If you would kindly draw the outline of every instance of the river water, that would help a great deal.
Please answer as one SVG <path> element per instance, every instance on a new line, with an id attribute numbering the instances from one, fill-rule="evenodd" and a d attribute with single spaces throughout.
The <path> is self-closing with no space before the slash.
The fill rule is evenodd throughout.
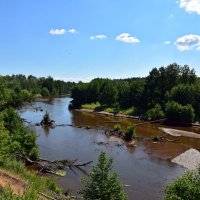
<path id="1" fill-rule="evenodd" d="M 139 123 L 136 121 L 125 119 L 118 119 L 111 117 L 102 116 L 89 113 L 85 113 L 78 111 L 69 111 L 68 108 L 71 99 L 66 97 L 67 98 L 55 98 L 47 101 L 35 102 L 31 105 L 25 106 L 20 112 L 21 116 L 33 124 L 41 121 L 45 111 L 49 112 L 52 119 L 55 120 L 57 124 L 71 124 L 75 126 L 57 127 L 53 129 L 45 129 L 41 127 L 33 126 L 32 127 L 38 135 L 38 143 L 40 150 L 40 156 L 43 158 L 52 160 L 65 159 L 72 160 L 77 159 L 81 163 L 93 160 L 94 162 L 92 165 L 85 167 L 83 173 L 79 170 L 67 170 L 67 175 L 64 177 L 58 178 L 58 184 L 65 191 L 70 190 L 74 193 L 81 188 L 80 177 L 85 177 L 85 171 L 89 172 L 96 162 L 99 155 L 102 150 L 106 151 L 108 156 L 114 158 L 114 170 L 119 173 L 121 182 L 126 186 L 125 188 L 130 200 L 159 200 L 163 199 L 164 186 L 173 180 L 182 173 L 185 169 L 178 165 L 171 163 L 170 159 L 178 155 L 191 147 L 196 148 L 200 150 L 200 140 L 198 139 L 179 137 L 178 141 L 174 143 L 170 142 L 161 143 L 145 142 L 137 142 L 135 147 L 129 148 L 125 146 L 120 147 L 116 145 L 116 142 L 111 142 L 107 145 L 98 145 L 97 142 L 108 142 L 108 138 L 104 133 L 105 128 L 112 128 L 113 124 L 109 121 L 116 121 L 120 120 L 123 126 L 125 126 L 131 123 Z M 145 124 L 137 127 L 136 132 L 138 137 L 139 136 L 149 137 L 157 135 L 167 135 L 158 129 L 160 125 Z M 185 128 L 183 129 L 199 133 L 199 130 L 190 128 Z M 34 107 L 41 107 L 43 112 L 35 111 Z M 88 126 L 92 129 L 76 128 L 80 126 Z M 169 135 L 168 139 L 177 139 Z"/>

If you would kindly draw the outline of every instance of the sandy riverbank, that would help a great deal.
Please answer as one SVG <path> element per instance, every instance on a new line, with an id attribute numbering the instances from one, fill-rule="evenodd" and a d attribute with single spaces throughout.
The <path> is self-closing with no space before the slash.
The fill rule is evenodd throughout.
<path id="1" fill-rule="evenodd" d="M 133 116 L 122 114 L 116 114 L 103 111 L 99 111 L 99 112 L 89 109 L 74 109 L 77 111 L 86 112 L 95 114 L 107 116 L 111 116 L 121 118 L 135 119 L 138 120 L 140 119 L 139 116 Z"/>

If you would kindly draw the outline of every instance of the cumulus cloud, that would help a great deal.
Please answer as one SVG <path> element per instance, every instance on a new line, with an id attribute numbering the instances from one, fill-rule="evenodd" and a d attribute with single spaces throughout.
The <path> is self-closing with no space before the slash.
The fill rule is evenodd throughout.
<path id="1" fill-rule="evenodd" d="M 52 35 L 61 35 L 65 34 L 66 30 L 65 32 L 65 29 L 52 29 L 48 32 Z"/>
<path id="2" fill-rule="evenodd" d="M 99 35 L 91 36 L 90 39 L 92 40 L 101 39 L 99 40 L 105 39 L 108 37 L 105 35 L 101 35 L 103 34 Z"/>
<path id="3" fill-rule="evenodd" d="M 66 33 L 72 33 L 70 34 L 78 33 L 78 31 L 77 30 L 73 28 L 68 30 L 64 29 L 54 29 L 52 28 L 49 32 L 50 34 L 55 35 L 62 35 Z"/>
<path id="4" fill-rule="evenodd" d="M 195 35 L 189 34 L 191 35 L 186 35 L 181 37 L 176 40 L 175 44 L 178 50 L 182 51 L 191 50 L 193 49 L 200 50 L 200 37 L 199 35 Z"/>
<path id="5" fill-rule="evenodd" d="M 138 43 L 141 41 L 137 38 L 132 36 L 131 37 L 129 33 L 123 33 L 119 35 L 116 37 L 116 40 L 127 43 Z"/>
<path id="6" fill-rule="evenodd" d="M 187 12 L 192 13 L 194 13 L 192 12 L 199 14 L 200 16 L 200 0 L 180 0 L 179 2 L 180 8 L 182 8 L 186 10 Z"/>
<path id="7" fill-rule="evenodd" d="M 77 33 L 79 32 L 75 29 L 73 28 L 71 29 L 70 29 L 66 32 L 70 33 L 75 34 L 73 33 Z"/>
<path id="8" fill-rule="evenodd" d="M 167 45 L 171 44 L 171 41 L 166 41 L 163 43 Z"/>

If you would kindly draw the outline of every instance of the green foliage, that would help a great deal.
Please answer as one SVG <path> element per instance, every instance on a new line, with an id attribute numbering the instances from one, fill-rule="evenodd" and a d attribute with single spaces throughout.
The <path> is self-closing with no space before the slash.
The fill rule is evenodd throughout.
<path id="1" fill-rule="evenodd" d="M 106 153 L 102 152 L 99 157 L 97 165 L 95 166 L 90 174 L 88 179 L 82 179 L 81 182 L 83 183 L 84 187 L 80 192 L 81 195 L 84 200 L 127 200 L 127 197 L 125 193 L 122 185 L 120 184 L 119 179 L 117 174 L 112 172 L 112 168 L 113 160 L 111 159 L 107 159 L 106 157 Z"/>
<path id="2" fill-rule="evenodd" d="M 172 89 L 169 94 L 169 96 L 170 100 L 174 101 L 182 105 L 186 105 L 189 104 L 193 105 L 195 100 L 195 95 L 196 89 L 194 85 L 185 85 L 181 84 L 179 85 L 178 85 L 173 88 Z"/>
<path id="3" fill-rule="evenodd" d="M 71 93 L 72 87 L 76 84 L 74 83 L 61 81 L 59 80 L 55 80 L 51 77 L 50 76 L 46 78 L 42 77 L 43 78 L 37 78 L 31 75 L 27 77 L 23 75 L 19 74 L 19 75 L 8 76 L 4 76 L 0 77 L 0 108 L 3 106 L 5 109 L 5 104 L 14 107 L 19 107 L 21 106 L 23 102 L 31 102 L 35 94 L 41 94 L 45 97 L 58 95 L 62 95 Z"/>
<path id="4" fill-rule="evenodd" d="M 97 102 L 98 103 L 94 103 L 86 104 L 81 105 L 81 108 L 84 109 L 96 110 L 100 107 L 102 106 Z"/>
<path id="5" fill-rule="evenodd" d="M 196 172 L 188 172 L 184 173 L 181 177 L 177 178 L 175 181 L 168 185 L 167 186 L 165 189 L 165 200 L 198 200 L 200 196 L 200 169 Z"/>
<path id="6" fill-rule="evenodd" d="M 33 159 L 36 159 L 38 155 L 38 147 L 36 143 L 36 135 L 27 128 L 25 127 L 24 126 L 23 122 L 16 111 L 14 109 L 10 108 L 7 108 L 9 109 L 5 109 L 1 114 L 0 112 L 0 120 L 3 124 L 9 135 L 10 140 L 12 140 L 12 144 L 11 152 L 19 152 L 24 155 L 28 156 Z"/>
<path id="7" fill-rule="evenodd" d="M 156 104 L 154 108 L 148 110 L 146 114 L 146 118 L 149 120 L 153 120 L 162 119 L 164 118 L 164 112 L 162 110 L 160 105 L 158 104 Z"/>
<path id="8" fill-rule="evenodd" d="M 136 126 L 132 125 L 128 127 L 124 133 L 124 138 L 126 141 L 130 141 L 136 138 L 135 127 Z"/>
<path id="9" fill-rule="evenodd" d="M 49 97 L 50 94 L 48 89 L 45 87 L 43 89 L 42 87 L 41 94 L 43 97 Z"/>
<path id="10" fill-rule="evenodd" d="M 0 142 L 1 140 L 0 145 L 0 159 L 4 159 L 6 157 L 10 154 L 12 148 L 11 143 L 11 138 L 10 138 L 8 130 L 6 130 L 2 122 L 0 122 Z"/>
<path id="11" fill-rule="evenodd" d="M 129 108 L 124 110 L 120 110 L 119 113 L 121 114 L 133 116 L 135 114 L 135 110 L 133 106 L 132 108 Z"/>
<path id="12" fill-rule="evenodd" d="M 46 111 L 43 117 L 43 122 L 44 124 L 48 124 L 51 120 L 50 118 L 50 114 Z"/>
<path id="13" fill-rule="evenodd" d="M 178 102 L 171 101 L 166 104 L 166 115 L 167 119 L 171 122 L 176 122 L 191 123 L 193 122 L 195 117 L 194 110 L 190 104 L 183 106 L 177 103 Z"/>
<path id="14" fill-rule="evenodd" d="M 100 94 L 99 101 L 102 105 L 106 105 L 110 106 L 116 103 L 117 99 L 118 92 L 117 89 L 116 85 L 113 82 L 109 81 L 105 83 L 102 87 Z"/>
<path id="15" fill-rule="evenodd" d="M 194 108 L 195 112 L 194 112 L 196 119 L 200 119 L 200 108 L 199 104 L 200 100 L 200 82 L 196 76 L 194 69 L 190 69 L 187 65 L 181 66 L 175 63 L 173 63 L 165 67 L 155 68 L 151 70 L 146 78 L 136 78 L 112 80 L 106 79 L 95 79 L 88 83 L 79 83 L 72 89 L 72 99 L 73 97 L 72 106 L 79 109 L 83 103 L 85 107 L 89 107 L 92 105 L 96 111 L 102 111 L 102 110 L 113 113 L 119 113 L 131 115 L 140 115 L 153 120 L 163 118 L 166 108 L 166 103 L 170 101 L 174 101 L 184 106 L 189 104 Z M 183 121 L 188 121 L 187 117 L 185 116 L 194 115 L 188 110 L 192 111 L 189 107 L 183 109 L 184 118 L 186 117 Z M 96 102 L 99 102 L 101 106 L 95 106 Z M 133 111 L 129 110 L 134 107 Z"/>
<path id="16" fill-rule="evenodd" d="M 79 83 L 73 87 L 72 91 L 71 96 L 73 99 L 72 101 L 73 107 L 78 108 L 83 104 L 88 103 L 86 99 L 87 95 L 86 97 L 87 91 L 87 84 L 83 84 L 82 82 L 80 83 Z"/>

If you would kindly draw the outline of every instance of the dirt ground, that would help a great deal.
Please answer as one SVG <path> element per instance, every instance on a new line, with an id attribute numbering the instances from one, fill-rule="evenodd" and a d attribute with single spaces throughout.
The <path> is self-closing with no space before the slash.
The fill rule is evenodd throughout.
<path id="1" fill-rule="evenodd" d="M 25 183 L 21 180 L 18 178 L 14 177 L 14 176 L 9 174 L 6 172 L 0 170 L 0 187 L 4 188 L 9 187 L 10 187 L 14 194 L 21 196 L 24 194 L 25 188 Z"/>

